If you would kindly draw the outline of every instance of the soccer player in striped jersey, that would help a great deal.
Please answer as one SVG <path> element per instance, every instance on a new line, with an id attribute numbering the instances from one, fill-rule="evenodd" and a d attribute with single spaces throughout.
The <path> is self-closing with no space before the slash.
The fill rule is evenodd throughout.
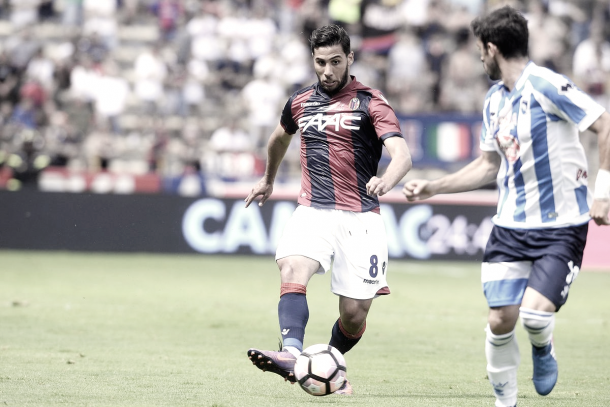
<path id="1" fill-rule="evenodd" d="M 482 284 L 489 308 L 485 347 L 488 375 L 496 396 L 496 407 L 517 405 L 517 368 L 521 359 L 514 332 L 519 316 L 532 344 L 533 384 L 540 395 L 548 395 L 556 384 L 558 373 L 553 342 L 555 314 L 567 300 L 570 287 L 580 270 L 590 219 L 599 225 L 609 225 L 610 195 L 610 115 L 565 77 L 533 63 L 528 57 L 528 31 L 526 19 L 516 10 L 507 6 L 472 21 L 471 28 L 476 38 L 484 69 L 492 80 L 502 80 L 491 87 L 484 101 L 482 133 L 480 138 L 481 156 L 457 172 L 432 181 L 414 180 L 406 183 L 403 192 L 408 201 L 419 201 L 437 194 L 461 192 L 476 189 L 496 180 L 499 190 L 497 213 L 493 218 L 494 226 L 487 244 L 482 265 Z M 587 185 L 588 171 L 586 158 L 578 133 L 588 129 L 598 134 L 600 165 L 593 195 Z"/>
<path id="2" fill-rule="evenodd" d="M 275 176 L 293 135 L 299 130 L 301 139 L 300 155 L 302 171 L 299 205 L 286 226 L 276 252 L 276 261 L 280 271 L 281 286 L 278 314 L 283 346 L 278 352 L 255 349 L 248 349 L 247 355 L 258 368 L 274 372 L 291 382 L 295 381 L 293 367 L 297 356 L 303 349 L 304 334 L 309 315 L 305 288 L 315 273 L 323 274 L 332 268 L 331 291 L 339 297 L 339 317 L 331 331 L 330 344 L 343 353 L 348 351 L 361 339 L 366 327 L 366 318 L 374 298 L 390 292 L 387 284 L 388 256 L 386 236 L 378 199 L 392 189 L 411 168 L 410 154 L 394 112 L 380 91 L 365 86 L 348 73 L 354 58 L 348 34 L 341 26 L 329 25 L 315 30 L 310 37 L 310 46 L 318 82 L 294 93 L 284 107 L 279 124 L 268 141 L 268 156 L 265 174 L 245 200 L 247 206 L 258 196 L 262 206 L 272 193 Z M 384 145 L 392 159 L 383 175 L 376 174 Z M 351 383 L 347 382 L 337 393 L 352 394 Z"/>

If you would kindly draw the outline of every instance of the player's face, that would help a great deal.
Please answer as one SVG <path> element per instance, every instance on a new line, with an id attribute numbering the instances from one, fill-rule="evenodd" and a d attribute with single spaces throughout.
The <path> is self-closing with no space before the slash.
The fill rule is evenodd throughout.
<path id="1" fill-rule="evenodd" d="M 346 56 L 340 45 L 336 45 L 329 47 L 324 47 L 316 48 L 313 55 L 314 63 L 314 68 L 320 85 L 326 93 L 332 96 L 340 91 L 350 81 L 349 71 L 349 67 L 353 62 L 354 55 L 352 51 Z"/>
<path id="2" fill-rule="evenodd" d="M 486 73 L 487 73 L 491 80 L 497 80 L 501 79 L 501 72 L 497 63 L 496 59 L 492 56 L 488 50 L 484 45 L 480 39 L 477 39 L 477 46 L 480 52 L 480 58 L 483 64 L 484 69 Z"/>

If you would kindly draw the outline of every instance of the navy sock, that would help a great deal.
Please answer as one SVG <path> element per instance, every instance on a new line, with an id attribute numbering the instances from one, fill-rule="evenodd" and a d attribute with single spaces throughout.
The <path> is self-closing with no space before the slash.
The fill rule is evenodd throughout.
<path id="1" fill-rule="evenodd" d="M 278 314 L 283 346 L 292 346 L 302 351 L 304 338 L 305 329 L 309 316 L 309 311 L 306 296 L 305 294 L 291 292 L 281 296 L 278 306 Z"/>
<path id="2" fill-rule="evenodd" d="M 362 336 L 366 327 L 366 324 L 357 335 L 353 335 L 349 334 L 343 331 L 341 323 L 339 318 L 335 323 L 332 330 L 331 338 L 329 344 L 344 354 L 350 350 L 358 343 Z"/>

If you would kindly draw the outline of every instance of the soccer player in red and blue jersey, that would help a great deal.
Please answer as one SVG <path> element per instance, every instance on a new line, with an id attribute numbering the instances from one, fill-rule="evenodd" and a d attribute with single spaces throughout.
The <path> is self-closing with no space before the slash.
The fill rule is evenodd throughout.
<path id="1" fill-rule="evenodd" d="M 365 86 L 348 73 L 354 58 L 347 32 L 335 24 L 315 29 L 309 39 L 318 82 L 294 93 L 284 107 L 279 125 L 270 136 L 265 174 L 245 200 L 247 206 L 259 196 L 261 206 L 272 194 L 275 176 L 294 134 L 299 130 L 301 139 L 300 156 L 302 170 L 301 189 L 298 199 L 299 205 L 285 228 L 283 236 L 277 248 L 276 261 L 280 271 L 281 286 L 278 313 L 282 344 L 280 351 L 249 349 L 247 355 L 260 370 L 275 372 L 290 382 L 295 382 L 293 367 L 297 357 L 303 349 L 304 334 L 309 315 L 305 288 L 315 273 L 323 274 L 332 268 L 331 292 L 339 296 L 339 317 L 332 329 L 330 344 L 345 354 L 361 339 L 366 327 L 366 318 L 374 298 L 390 292 L 387 285 L 388 257 L 386 236 L 378 199 L 393 188 L 411 169 L 411 157 L 394 112 L 380 91 Z M 377 176 L 383 145 L 392 159 L 383 175 Z M 352 394 L 352 386 L 347 380 L 338 394 Z"/>

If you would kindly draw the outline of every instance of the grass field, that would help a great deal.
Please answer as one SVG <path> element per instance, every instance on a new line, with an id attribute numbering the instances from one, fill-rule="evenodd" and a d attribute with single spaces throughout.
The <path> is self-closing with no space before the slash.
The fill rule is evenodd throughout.
<path id="1" fill-rule="evenodd" d="M 478 264 L 391 262 L 389 280 L 393 294 L 376 301 L 369 316 L 366 334 L 358 346 L 347 355 L 348 374 L 356 392 L 354 396 L 313 397 L 271 373 L 262 373 L 245 357 L 248 347 L 275 348 L 278 342 L 277 306 L 279 290 L 278 274 L 272 258 L 198 256 L 89 254 L 0 251 L 0 406 L 329 406 L 492 406 L 494 401 L 486 376 L 483 348 L 486 304 L 480 289 Z M 521 328 L 517 331 L 523 359 L 519 371 L 519 406 L 610 406 L 610 273 L 582 272 L 572 288 L 570 301 L 557 316 L 555 340 L 560 368 L 559 382 L 549 397 L 536 396 L 531 383 L 530 346 Z M 305 345 L 327 342 L 337 314 L 337 298 L 329 292 L 330 276 L 315 276 L 308 289 L 310 316 Z"/>

